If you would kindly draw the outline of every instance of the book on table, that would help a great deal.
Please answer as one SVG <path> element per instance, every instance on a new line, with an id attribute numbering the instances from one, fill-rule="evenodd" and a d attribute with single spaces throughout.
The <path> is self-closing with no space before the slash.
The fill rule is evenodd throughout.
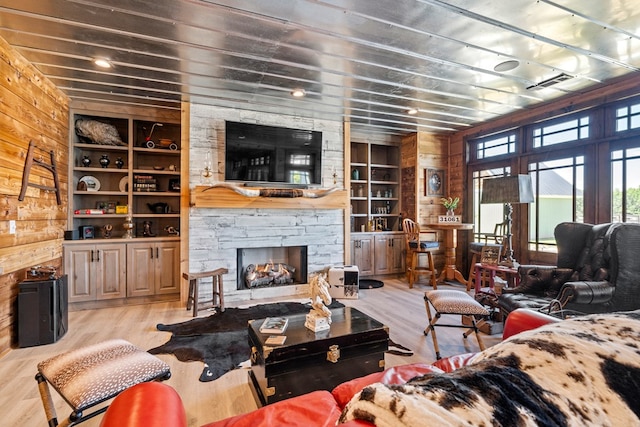
<path id="1" fill-rule="evenodd" d="M 260 328 L 260 333 L 271 334 L 282 334 L 285 330 L 288 324 L 288 319 L 285 317 L 269 317 L 265 319 Z"/>
<path id="2" fill-rule="evenodd" d="M 285 342 L 287 337 L 284 335 L 270 335 L 265 341 L 265 345 L 283 345 Z"/>

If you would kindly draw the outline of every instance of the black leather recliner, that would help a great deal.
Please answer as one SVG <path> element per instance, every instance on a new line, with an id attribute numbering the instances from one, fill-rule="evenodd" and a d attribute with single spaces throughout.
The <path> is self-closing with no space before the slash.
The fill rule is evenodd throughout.
<path id="1" fill-rule="evenodd" d="M 557 266 L 520 265 L 519 269 L 520 283 L 516 288 L 505 288 L 497 301 L 501 309 L 506 314 L 518 308 L 529 308 L 537 310 L 562 309 L 588 313 L 634 310 L 640 308 L 640 264 L 637 260 L 640 255 L 640 224 L 621 223 L 591 224 L 565 222 L 558 225 L 554 232 L 558 248 Z"/>

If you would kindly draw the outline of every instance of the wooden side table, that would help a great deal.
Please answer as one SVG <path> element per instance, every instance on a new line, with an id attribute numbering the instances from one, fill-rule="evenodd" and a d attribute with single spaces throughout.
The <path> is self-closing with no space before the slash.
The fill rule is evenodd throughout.
<path id="1" fill-rule="evenodd" d="M 509 280 L 509 286 L 517 286 L 519 283 L 519 276 L 517 268 L 513 268 L 499 265 L 476 263 L 475 266 L 475 297 L 481 292 L 481 277 L 483 272 L 485 271 L 489 273 L 489 292 L 495 293 L 494 288 L 494 280 L 496 276 L 496 273 L 504 273 Z"/>
<path id="2" fill-rule="evenodd" d="M 469 223 L 434 223 L 425 225 L 424 227 L 430 229 L 444 232 L 445 254 L 445 265 L 441 274 L 437 281 L 441 283 L 447 280 L 455 280 L 467 286 L 467 281 L 459 270 L 457 270 L 456 263 L 457 231 L 460 230 L 473 230 L 473 224 Z"/>

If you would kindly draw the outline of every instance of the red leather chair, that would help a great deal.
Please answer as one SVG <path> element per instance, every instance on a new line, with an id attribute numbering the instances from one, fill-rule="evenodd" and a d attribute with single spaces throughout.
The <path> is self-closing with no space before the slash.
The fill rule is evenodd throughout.
<path id="1" fill-rule="evenodd" d="M 157 382 L 145 382 L 131 387 L 119 394 L 113 401 L 106 412 L 100 425 L 102 427 L 112 427 L 116 426 L 123 427 L 164 427 L 168 426 L 177 427 L 187 427 L 187 419 L 181 398 L 173 388 L 165 384 Z"/>

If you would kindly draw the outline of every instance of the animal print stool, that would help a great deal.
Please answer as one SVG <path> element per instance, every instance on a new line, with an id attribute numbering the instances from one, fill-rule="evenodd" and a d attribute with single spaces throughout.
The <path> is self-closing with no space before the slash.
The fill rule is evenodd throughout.
<path id="1" fill-rule="evenodd" d="M 439 350 L 435 328 L 437 322 L 443 314 L 452 314 L 457 315 L 460 320 L 461 324 L 438 324 L 438 326 L 449 327 L 467 328 L 468 329 L 463 335 L 464 339 L 474 331 L 480 350 L 484 350 L 484 345 L 478 332 L 478 328 L 475 315 L 486 316 L 490 315 L 488 310 L 479 303 L 472 297 L 465 292 L 456 290 L 432 290 L 425 292 L 424 298 L 429 324 L 424 332 L 425 336 L 431 331 L 434 348 L 437 360 L 441 358 Z M 471 319 L 472 327 L 462 324 L 462 315 L 468 315 Z M 435 310 L 435 315 L 432 317 L 430 306 Z"/>
<path id="2" fill-rule="evenodd" d="M 36 378 L 48 423 L 50 427 L 59 425 L 48 384 L 52 386 L 72 408 L 72 412 L 68 419 L 62 422 L 60 426 L 69 426 L 77 424 L 105 411 L 106 407 L 101 408 L 87 415 L 83 415 L 84 410 L 113 398 L 121 392 L 136 384 L 149 381 L 169 379 L 170 375 L 170 366 L 158 358 L 124 340 L 116 339 L 73 350 L 53 357 L 39 363 Z"/>

